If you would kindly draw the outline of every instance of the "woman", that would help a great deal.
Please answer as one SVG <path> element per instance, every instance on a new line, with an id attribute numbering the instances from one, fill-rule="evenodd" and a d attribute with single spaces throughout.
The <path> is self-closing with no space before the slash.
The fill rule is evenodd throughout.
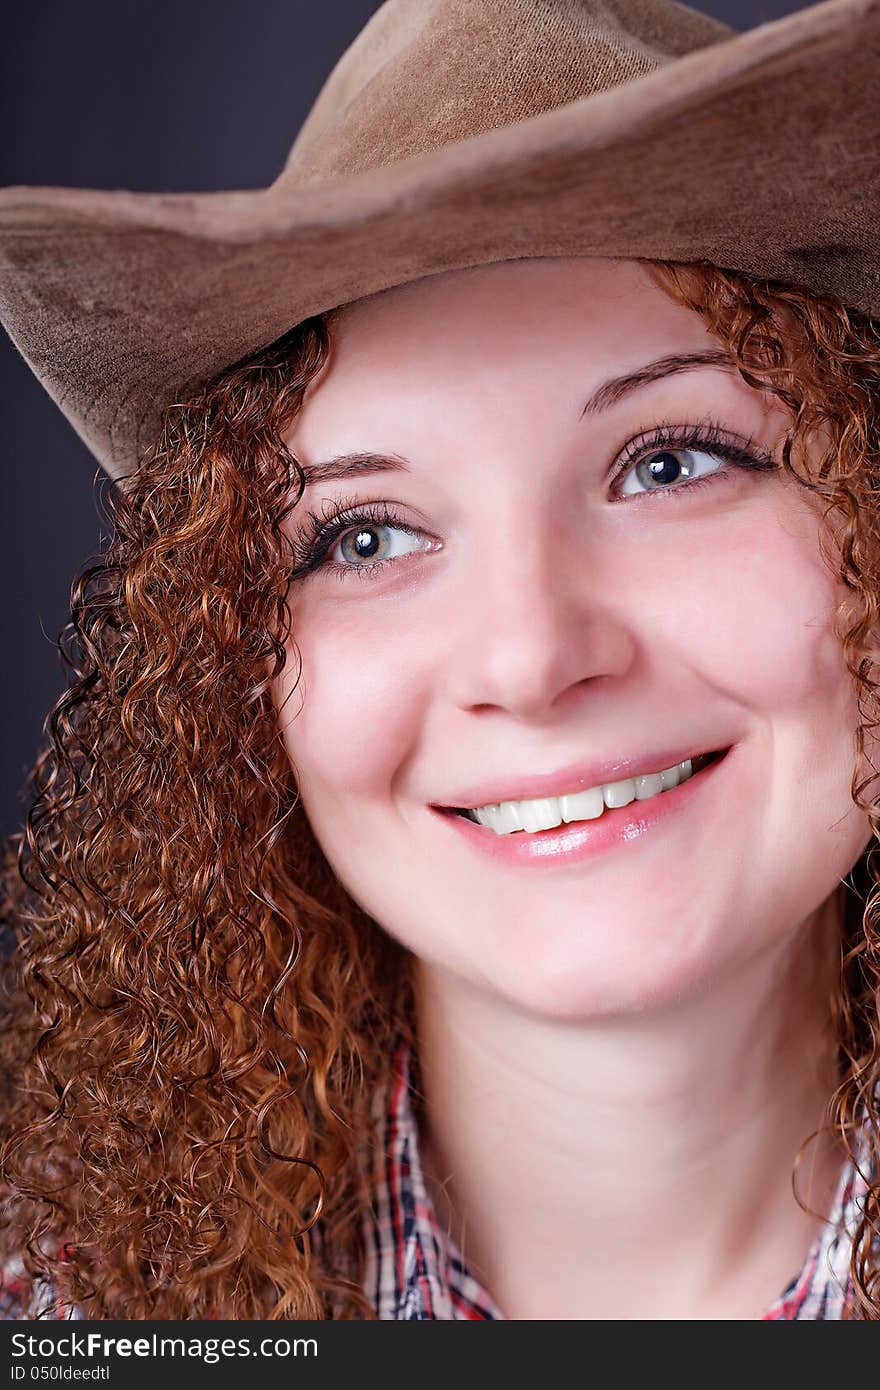
<path id="1" fill-rule="evenodd" d="M 636 255 L 618 227 L 600 248 L 475 255 L 408 273 L 386 268 L 336 282 L 310 310 L 301 294 L 291 330 L 173 405 L 119 498 L 111 550 L 75 587 L 78 678 L 54 710 L 26 832 L 11 842 L 5 881 L 18 948 L 7 969 L 6 1108 L 10 1317 L 36 1297 L 51 1317 L 73 1306 L 95 1317 L 664 1318 L 878 1318 L 878 948 L 870 775 L 874 753 L 875 517 L 880 331 L 856 258 L 808 257 L 801 284 L 724 264 L 705 228 L 704 256 Z M 633 157 L 660 84 L 626 70 L 638 25 L 664 24 L 665 70 L 698 106 L 711 92 L 737 130 L 736 92 L 752 107 L 771 51 L 779 84 L 854 67 L 877 9 L 847 4 L 703 51 L 710 22 L 665 5 L 616 8 L 617 97 L 641 111 L 616 157 Z M 132 378 L 124 402 L 68 405 L 108 467 L 143 428 Z M 294 173 L 323 135 L 333 91 L 364 146 L 349 53 L 290 156 Z M 358 41 L 400 103 L 387 48 L 407 9 L 395 6 Z M 607 8 L 583 6 L 583 61 L 594 75 L 607 63 Z M 454 184 L 497 173 L 500 142 L 458 146 Z M 474 42 L 457 6 L 437 4 L 430 38 Z M 549 7 L 561 73 L 569 71 L 570 6 Z M 560 131 L 548 122 L 512 126 L 526 158 Z M 382 173 L 429 186 L 435 159 Z M 487 5 L 485 35 L 501 71 L 504 48 Z M 546 39 L 531 7 L 512 7 L 534 41 Z M 617 111 L 600 92 L 573 115 Z M 497 213 L 512 228 L 516 199 Z"/>

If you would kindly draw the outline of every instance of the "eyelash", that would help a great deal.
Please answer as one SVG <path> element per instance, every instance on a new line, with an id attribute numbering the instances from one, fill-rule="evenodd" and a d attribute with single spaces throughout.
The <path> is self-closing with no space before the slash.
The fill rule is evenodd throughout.
<path id="1" fill-rule="evenodd" d="M 425 534 L 401 518 L 387 502 L 361 503 L 354 499 L 341 498 L 337 501 L 325 502 L 321 517 L 308 510 L 309 526 L 294 542 L 295 564 L 291 578 L 301 579 L 323 567 L 343 579 L 354 573 L 361 578 L 375 576 L 395 560 L 379 560 L 356 566 L 327 562 L 325 558 L 337 539 L 355 527 L 372 526 L 394 528 L 414 537 Z M 756 446 L 752 438 L 744 444 L 734 441 L 719 422 L 707 420 L 697 425 L 677 426 L 662 421 L 653 431 L 637 436 L 626 445 L 612 472 L 610 481 L 615 482 L 646 456 L 663 451 L 696 451 L 712 453 L 738 468 L 763 472 L 777 470 L 777 464 L 768 452 Z M 707 476 L 636 496 L 655 497 L 691 491 L 730 473 L 726 468 Z"/>

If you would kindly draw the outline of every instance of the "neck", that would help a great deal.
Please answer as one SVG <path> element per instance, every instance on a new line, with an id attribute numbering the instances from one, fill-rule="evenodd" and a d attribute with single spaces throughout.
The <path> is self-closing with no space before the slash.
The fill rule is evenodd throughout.
<path id="1" fill-rule="evenodd" d="M 416 1007 L 419 1063 L 425 1108 L 422 1163 L 439 1219 L 455 1238 L 466 1261 L 509 1318 L 759 1316 L 798 1271 L 833 1197 L 844 1153 L 828 1134 L 809 1146 L 795 1188 L 811 1212 L 803 1213 L 792 1190 L 792 1174 L 800 1145 L 822 1125 L 837 1079 L 836 1044 L 830 1029 L 830 993 L 839 968 L 839 899 L 833 898 L 781 946 L 750 962 L 697 997 L 633 1016 L 574 1022 L 527 1015 L 501 999 L 422 962 L 416 968 Z"/>

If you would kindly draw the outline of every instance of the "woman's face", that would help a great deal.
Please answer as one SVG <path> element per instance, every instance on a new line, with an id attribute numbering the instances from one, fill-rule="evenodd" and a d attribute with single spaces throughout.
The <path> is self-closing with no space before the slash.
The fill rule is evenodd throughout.
<path id="1" fill-rule="evenodd" d="M 849 796 L 858 708 L 832 627 L 838 584 L 819 554 L 816 504 L 782 472 L 746 468 L 724 449 L 775 454 L 789 422 L 781 407 L 715 361 L 607 387 L 665 357 L 721 351 L 696 315 L 674 304 L 635 262 L 583 259 L 515 262 L 433 277 L 348 306 L 335 324 L 333 352 L 288 436 L 305 469 L 336 459 L 332 477 L 315 478 L 285 524 L 304 546 L 311 512 L 322 522 L 344 503 L 347 526 L 290 592 L 303 679 L 292 656 L 273 693 L 310 824 L 330 864 L 355 900 L 426 965 L 544 1017 L 587 1018 L 674 1000 L 791 939 L 851 869 L 871 832 Z M 690 755 L 731 748 L 725 759 L 661 793 L 646 779 L 629 805 L 607 808 L 602 786 L 667 769 Z M 500 811 L 535 826 L 572 814 L 556 828 L 504 834 L 443 809 L 510 802 L 538 803 Z M 678 444 L 688 426 L 709 443 Z"/>

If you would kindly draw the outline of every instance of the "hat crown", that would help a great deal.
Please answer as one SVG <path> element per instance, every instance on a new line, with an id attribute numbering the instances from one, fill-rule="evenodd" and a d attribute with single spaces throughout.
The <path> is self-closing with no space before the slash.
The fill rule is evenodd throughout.
<path id="1" fill-rule="evenodd" d="M 298 135 L 276 184 L 320 184 L 387 165 L 530 117 L 649 74 L 686 53 L 726 39 L 735 32 L 731 27 L 672 0 L 386 0 L 333 68 Z"/>

